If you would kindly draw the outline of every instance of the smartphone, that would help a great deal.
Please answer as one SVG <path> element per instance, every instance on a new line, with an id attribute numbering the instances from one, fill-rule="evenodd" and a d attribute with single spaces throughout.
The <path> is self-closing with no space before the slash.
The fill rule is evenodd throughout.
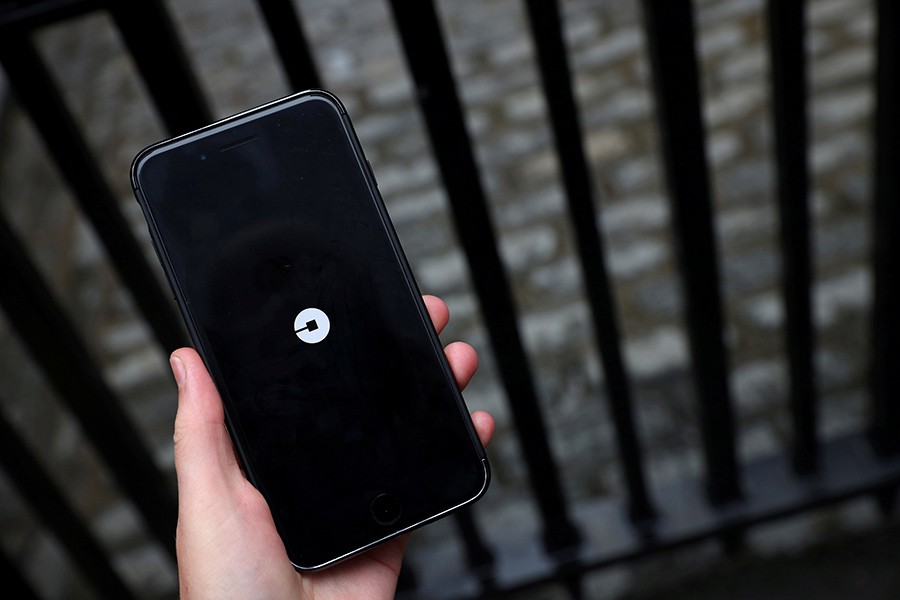
<path id="1" fill-rule="evenodd" d="M 342 103 L 328 92 L 316 90 L 295 94 L 146 148 L 134 160 L 130 176 L 155 248 L 193 342 L 217 385 L 225 408 L 227 425 L 247 476 L 265 497 L 293 565 L 299 570 L 321 569 L 467 505 L 485 494 L 490 478 L 489 464 L 385 208 L 374 177 Z"/>

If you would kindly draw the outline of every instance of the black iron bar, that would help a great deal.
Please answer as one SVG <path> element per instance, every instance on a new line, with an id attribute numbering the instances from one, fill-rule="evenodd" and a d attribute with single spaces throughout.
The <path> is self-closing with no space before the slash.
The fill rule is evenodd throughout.
<path id="1" fill-rule="evenodd" d="M 805 46 L 805 0 L 769 0 L 766 11 L 770 55 L 776 167 L 782 253 L 782 292 L 786 311 L 786 345 L 790 379 L 790 403 L 794 427 L 793 460 L 798 473 L 814 473 L 818 464 L 816 397 L 814 378 L 814 335 L 811 304 L 812 281 L 810 249 L 809 172 L 807 158 L 808 129 L 807 122 L 807 96 Z"/>
<path id="2" fill-rule="evenodd" d="M 21 494 L 28 500 L 29 505 L 49 527 L 67 551 L 72 560 L 82 571 L 101 596 L 107 598 L 134 598 L 134 595 L 112 566 L 110 557 L 66 499 L 64 495 L 2 413 L 0 413 L 0 462 Z M 7 597 L 19 598 L 18 593 Z"/>
<path id="3" fill-rule="evenodd" d="M 879 509 L 881 515 L 885 521 L 893 518 L 897 511 L 898 486 L 895 484 L 886 486 L 873 494 L 875 502 Z"/>
<path id="4" fill-rule="evenodd" d="M 507 276 L 498 252 L 496 239 L 457 92 L 436 11 L 432 1 L 407 2 L 391 0 L 392 9 L 443 182 L 449 198 L 458 236 L 466 256 L 500 375 L 510 402 L 520 444 L 529 472 L 532 489 L 544 522 L 544 543 L 549 553 L 573 548 L 581 538 L 571 519 L 550 447 L 530 367 L 518 330 L 515 307 Z"/>
<path id="5" fill-rule="evenodd" d="M 403 592 L 407 591 L 414 590 L 418 587 L 418 582 L 416 574 L 414 570 L 409 563 L 409 561 L 404 561 L 398 576 L 398 582 L 397 586 L 398 596 Z"/>
<path id="6" fill-rule="evenodd" d="M 582 600 L 585 596 L 584 581 L 583 572 L 571 575 L 565 575 L 561 576 L 561 580 L 568 595 L 571 600 Z"/>
<path id="7" fill-rule="evenodd" d="M 641 450 L 633 416 L 631 392 L 620 350 L 621 338 L 615 305 L 606 266 L 593 189 L 566 52 L 557 0 L 528 0 L 526 4 L 531 32 L 535 44 L 544 95 L 547 101 L 572 224 L 593 320 L 594 334 L 599 348 L 606 381 L 610 411 L 615 428 L 621 465 L 627 486 L 629 512 L 633 521 L 645 524 L 653 519 L 655 512 L 648 494 Z"/>
<path id="8" fill-rule="evenodd" d="M 0 36 L 6 35 L 10 31 L 21 31 L 34 28 L 77 17 L 99 8 L 101 0 L 43 0 L 39 2 L 16 2 L 0 8 Z"/>
<path id="9" fill-rule="evenodd" d="M 900 118 L 897 108 L 900 104 L 900 62 L 897 57 L 900 52 L 900 4 L 889 0 L 879 0 L 876 5 L 877 40 L 876 44 L 877 62 L 875 82 L 876 87 L 873 222 L 873 254 L 874 288 L 872 340 L 872 441 L 880 453 L 889 454 L 900 450 L 900 369 L 896 363 L 900 353 L 900 253 Z"/>
<path id="10" fill-rule="evenodd" d="M 104 379 L 100 370 L 31 261 L 4 217 L 0 216 L 0 279 L 0 304 L 8 316 L 8 320 L 37 363 L 60 398 L 69 407 L 85 433 L 107 464 L 120 488 L 131 500 L 145 520 L 151 533 L 174 558 L 174 535 L 177 511 L 173 487 L 153 461 L 139 434 Z"/>
<path id="11" fill-rule="evenodd" d="M 297 11 L 291 0 L 256 0 L 270 32 L 283 67 L 293 91 L 297 91 L 321 87 L 321 79 L 317 69 Z"/>
<path id="12" fill-rule="evenodd" d="M 20 600 L 39 600 L 39 597 L 29 581 L 24 578 L 19 568 L 1 546 L 0 548 L 0 584 L 6 596 Z"/>
<path id="13" fill-rule="evenodd" d="M 643 7 L 664 166 L 673 213 L 674 231 L 685 297 L 686 318 L 695 384 L 700 404 L 700 421 L 707 474 L 707 490 L 711 503 L 720 504 L 741 497 L 736 456 L 734 417 L 728 382 L 727 355 L 723 337 L 724 320 L 720 294 L 718 265 L 705 148 L 705 137 L 701 108 L 699 71 L 696 55 L 692 5 L 690 0 L 643 0 Z"/>
<path id="14" fill-rule="evenodd" d="M 180 134 L 206 125 L 214 118 L 192 71 L 171 19 L 161 0 L 139 0 L 130 2 L 110 1 L 106 4 L 146 84 L 150 94 L 170 134 Z"/>
<path id="15" fill-rule="evenodd" d="M 0 61 L 5 69 L 14 93 L 35 124 L 58 168 L 71 187 L 82 210 L 93 226 L 123 282 L 163 348 L 168 352 L 188 343 L 171 297 L 166 294 L 130 229 L 113 193 L 94 159 L 44 65 L 27 36 L 10 34 L 0 38 Z"/>
<path id="16" fill-rule="evenodd" d="M 490 579 L 490 569 L 493 563 L 493 555 L 481 536 L 478 526 L 473 517 L 470 509 L 466 507 L 455 513 L 455 521 L 466 548 L 467 563 L 473 571 L 478 573 L 482 579 Z"/>

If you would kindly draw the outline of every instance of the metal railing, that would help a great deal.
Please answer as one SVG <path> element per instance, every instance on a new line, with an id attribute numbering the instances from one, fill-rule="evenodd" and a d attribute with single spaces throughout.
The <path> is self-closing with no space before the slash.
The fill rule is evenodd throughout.
<path id="1" fill-rule="evenodd" d="M 538 553 L 487 543 L 473 516 L 465 511 L 456 518 L 471 571 L 462 576 L 480 596 L 499 594 L 550 581 L 563 581 L 577 597 L 580 577 L 587 571 L 710 538 L 738 543 L 742 532 L 758 523 L 865 494 L 890 496 L 900 480 L 899 370 L 892 363 L 900 354 L 900 302 L 898 170 L 900 123 L 895 110 L 900 69 L 895 46 L 900 38 L 900 7 L 888 0 L 877 1 L 877 99 L 875 135 L 873 354 L 872 358 L 872 429 L 823 443 L 819 438 L 811 297 L 812 293 L 804 1 L 768 1 L 766 10 L 783 278 L 793 443 L 790 453 L 745 464 L 738 460 L 711 193 L 691 0 L 643 0 L 642 5 L 664 170 L 670 199 L 703 448 L 705 486 L 684 481 L 664 490 L 650 488 L 635 422 L 630 379 L 622 354 L 622 337 L 598 220 L 598 212 L 557 2 L 526 0 L 525 4 L 591 316 L 592 331 L 600 356 L 625 491 L 621 504 L 634 534 L 613 548 L 592 536 L 595 504 L 571 504 L 564 494 L 498 245 L 438 15 L 432 0 L 391 0 L 390 7 L 477 296 L 517 433 L 542 526 Z M 31 38 L 35 29 L 99 9 L 110 13 L 169 132 L 175 134 L 210 122 L 211 112 L 162 1 L 50 0 L 0 3 L 0 60 L 14 96 L 29 116 L 161 348 L 167 352 L 186 342 L 179 320 L 143 252 Z M 161 547 L 174 558 L 175 490 L 155 465 L 94 359 L 6 221 L 0 214 L 0 303 L 10 324 L 89 437 Z M 108 555 L 11 425 L 0 414 L 0 457 L 4 470 L 95 589 L 105 597 L 141 596 L 124 583 Z M 304 38 L 298 12 L 290 0 L 257 1 L 292 88 L 320 87 L 314 51 Z M 0 578 L 16 597 L 37 597 L 13 560 L 5 554 L 0 561 Z M 406 570 L 401 593 L 416 595 L 416 575 Z M 424 598 L 439 594 L 437 590 L 417 590 Z"/>

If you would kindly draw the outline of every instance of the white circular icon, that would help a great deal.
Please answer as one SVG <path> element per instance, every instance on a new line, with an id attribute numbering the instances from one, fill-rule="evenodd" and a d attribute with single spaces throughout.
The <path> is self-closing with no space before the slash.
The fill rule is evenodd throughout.
<path id="1" fill-rule="evenodd" d="M 294 324 L 294 330 L 298 338 L 305 343 L 312 344 L 318 343 L 325 339 L 330 330 L 330 321 L 327 315 L 322 311 L 316 308 L 308 308 L 303 310 L 295 317 Z"/>

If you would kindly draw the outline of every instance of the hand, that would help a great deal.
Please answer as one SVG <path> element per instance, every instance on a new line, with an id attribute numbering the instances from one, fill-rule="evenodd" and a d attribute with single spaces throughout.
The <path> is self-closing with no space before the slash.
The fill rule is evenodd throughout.
<path id="1" fill-rule="evenodd" d="M 320 572 L 301 574 L 295 571 L 289 561 L 265 500 L 243 475 L 225 426 L 221 400 L 201 359 L 193 349 L 183 348 L 173 352 L 170 361 L 179 391 L 174 437 L 179 506 L 176 544 L 181 600 L 268 598 L 276 599 L 393 598 L 408 535 L 400 536 L 361 555 Z M 447 346 L 445 352 L 460 388 L 464 388 L 477 368 L 477 355 L 469 344 L 457 342 Z M 450 319 L 448 309 L 440 299 L 426 295 L 425 302 L 436 329 L 440 332 Z M 487 445 L 494 431 L 494 420 L 489 414 L 479 411 L 471 415 L 482 444 Z"/>

